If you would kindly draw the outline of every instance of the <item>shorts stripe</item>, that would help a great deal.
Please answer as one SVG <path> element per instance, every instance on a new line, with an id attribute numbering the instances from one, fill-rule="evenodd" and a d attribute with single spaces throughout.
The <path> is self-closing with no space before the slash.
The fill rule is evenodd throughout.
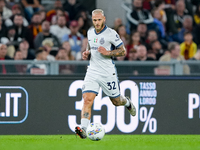
<path id="1" fill-rule="evenodd" d="M 98 92 L 90 90 L 85 90 L 87 91 L 83 91 L 82 94 L 87 93 L 96 93 L 94 94 L 98 95 Z"/>

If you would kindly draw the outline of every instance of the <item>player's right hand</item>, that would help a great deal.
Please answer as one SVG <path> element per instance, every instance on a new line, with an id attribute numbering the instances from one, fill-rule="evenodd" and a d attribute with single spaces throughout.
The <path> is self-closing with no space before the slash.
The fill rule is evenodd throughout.
<path id="1" fill-rule="evenodd" d="M 83 60 L 87 60 L 88 57 L 90 53 L 88 50 L 84 51 L 82 54 L 82 58 Z"/>

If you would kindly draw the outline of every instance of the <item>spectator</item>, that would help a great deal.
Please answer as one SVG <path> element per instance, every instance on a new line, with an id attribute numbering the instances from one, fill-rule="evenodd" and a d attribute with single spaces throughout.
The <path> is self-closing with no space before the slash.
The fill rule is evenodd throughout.
<path id="1" fill-rule="evenodd" d="M 5 0 L 0 0 L 0 14 L 1 14 L 3 19 L 5 20 L 11 17 L 12 15 L 12 11 L 8 8 L 5 6 Z"/>
<path id="2" fill-rule="evenodd" d="M 25 12 L 25 13 L 27 16 L 28 21 L 31 21 L 31 19 L 34 13 L 40 10 L 38 9 L 41 7 L 42 7 L 39 2 L 38 0 L 21 0 L 21 2 L 24 8 Z"/>
<path id="3" fill-rule="evenodd" d="M 154 40 L 151 44 L 151 49 L 149 50 L 147 55 L 149 56 L 147 57 L 151 57 L 155 60 L 159 60 L 159 59 L 164 53 L 164 51 L 161 44 L 157 39 L 155 42 Z"/>
<path id="4" fill-rule="evenodd" d="M 61 8 L 57 8 L 55 13 L 56 14 L 52 16 L 51 20 L 50 20 L 52 25 L 55 25 L 57 22 L 57 17 L 61 15 L 64 15 L 66 19 L 67 23 L 69 20 L 69 18 L 67 13 Z"/>
<path id="5" fill-rule="evenodd" d="M 170 11 L 169 9 L 167 17 L 168 19 L 166 27 L 167 27 L 167 31 L 170 35 L 171 36 L 172 34 L 172 41 L 173 39 L 173 35 L 178 33 L 181 29 L 183 25 L 183 19 L 185 15 L 188 15 L 188 12 L 186 8 L 185 10 L 185 4 L 183 0 L 178 0 L 176 3 L 176 10 L 174 11 Z"/>
<path id="6" fill-rule="evenodd" d="M 79 28 L 79 32 L 83 35 L 85 36 L 83 37 L 87 37 L 87 32 L 91 26 L 91 20 L 90 20 L 86 17 L 85 17 L 82 15 L 78 16 L 78 20 L 77 18 Z"/>
<path id="7" fill-rule="evenodd" d="M 15 38 L 16 30 L 15 32 L 15 27 L 13 26 L 11 26 L 7 28 L 7 35 L 1 38 L 1 43 L 9 45 L 13 45 L 18 46 L 18 42 L 22 41 L 21 40 L 21 38 L 20 38 L 16 40 Z"/>
<path id="8" fill-rule="evenodd" d="M 129 44 L 127 46 L 127 56 L 125 56 L 129 58 L 129 53 L 131 49 L 135 50 L 136 51 L 138 46 L 141 44 L 140 41 L 140 36 L 139 32 L 135 31 L 137 32 L 132 32 L 131 37 L 129 41 Z"/>
<path id="9" fill-rule="evenodd" d="M 70 34 L 67 34 L 63 36 L 62 40 L 63 42 L 68 41 L 69 41 L 70 44 L 72 49 L 72 54 L 75 58 L 77 60 L 81 60 L 81 54 L 80 56 L 81 50 L 81 48 L 83 37 L 84 39 L 83 35 L 78 32 L 78 22 L 74 20 L 75 21 L 71 21 L 70 24 Z"/>
<path id="10" fill-rule="evenodd" d="M 2 16 L 0 14 L 0 43 L 5 43 L 2 41 L 2 37 L 6 37 L 7 35 L 7 29 L 3 22 Z"/>
<path id="11" fill-rule="evenodd" d="M 56 56 L 56 60 L 69 60 L 69 58 L 66 52 L 66 49 L 62 47 L 61 48 L 60 47 Z"/>
<path id="12" fill-rule="evenodd" d="M 87 30 L 89 29 L 85 29 L 83 28 L 84 26 L 84 18 L 81 16 L 79 16 L 77 20 L 78 24 L 79 32 L 85 37 L 87 37 Z"/>
<path id="13" fill-rule="evenodd" d="M 153 22 L 153 18 L 149 12 L 149 11 L 143 9 L 142 6 L 142 0 L 134 0 L 133 3 L 133 10 L 132 12 L 127 14 L 127 17 L 130 24 L 130 31 L 132 31 L 136 29 L 138 24 L 139 24 L 139 20 L 140 21 L 148 25 L 151 25 Z"/>
<path id="14" fill-rule="evenodd" d="M 23 60 L 23 55 L 21 51 L 17 50 L 16 52 L 15 50 L 14 56 L 14 60 Z"/>
<path id="15" fill-rule="evenodd" d="M 137 60 L 140 61 L 150 61 L 155 59 L 152 58 L 147 56 L 147 50 L 145 46 L 143 45 L 139 45 L 137 48 Z"/>
<path id="16" fill-rule="evenodd" d="M 174 42 L 170 42 L 168 46 L 169 53 L 166 54 L 161 57 L 160 57 L 159 61 L 167 61 L 174 62 L 183 61 L 185 60 L 183 56 L 180 55 L 180 48 L 179 43 Z M 186 75 L 190 74 L 190 70 L 188 65 L 184 65 L 183 68 L 183 74 L 188 74 Z M 166 69 L 170 70 L 171 74 L 173 72 L 172 68 L 169 66 L 161 66 L 158 68 Z"/>
<path id="17" fill-rule="evenodd" d="M 119 26 L 123 24 L 122 19 L 120 18 L 115 18 L 114 23 L 113 29 L 116 31 Z"/>
<path id="18" fill-rule="evenodd" d="M 29 48 L 29 43 L 25 40 L 23 40 L 19 45 L 19 51 L 23 52 L 22 53 L 23 59 L 26 60 L 33 60 L 35 57 L 32 53 L 30 49 Z"/>
<path id="19" fill-rule="evenodd" d="M 5 20 L 5 24 L 8 28 L 8 26 L 13 26 L 14 15 L 15 16 L 17 14 L 22 14 L 22 9 L 20 5 L 18 4 L 16 4 L 12 6 L 12 16 Z M 26 28 L 29 24 L 25 17 L 23 17 L 23 24 Z"/>
<path id="20" fill-rule="evenodd" d="M 7 46 L 4 44 L 0 44 L 0 59 L 3 60 L 8 59 L 12 59 L 10 57 L 6 56 L 7 52 Z"/>
<path id="21" fill-rule="evenodd" d="M 72 21 L 70 20 L 75 20 L 76 18 L 76 17 L 80 11 L 81 9 L 82 11 L 83 7 L 78 1 L 74 0 L 66 0 L 63 5 L 65 11 L 67 11 L 69 15 L 69 20 Z"/>
<path id="22" fill-rule="evenodd" d="M 67 40 L 66 42 L 63 43 L 62 46 L 66 51 L 66 52 L 68 56 L 69 60 L 75 60 L 74 55 L 73 57 L 72 52 L 70 44 Z"/>
<path id="23" fill-rule="evenodd" d="M 165 23 L 162 22 L 162 19 L 159 9 L 153 9 L 152 11 L 152 15 L 154 19 L 154 23 L 157 25 L 159 32 L 160 37 L 164 38 L 165 36 L 165 26 L 164 28 Z"/>
<path id="24" fill-rule="evenodd" d="M 23 26 L 23 16 L 20 14 L 18 14 L 14 16 L 14 22 L 13 20 L 14 24 L 16 33 L 15 38 L 16 39 L 20 38 L 22 39 L 26 39 L 28 42 L 31 48 L 33 48 L 33 37 L 30 31 L 27 27 Z"/>
<path id="25" fill-rule="evenodd" d="M 180 47 L 181 51 L 181 55 L 186 59 L 184 60 L 187 60 L 193 57 L 195 56 L 193 55 L 195 55 L 197 51 L 197 47 L 196 43 L 193 42 L 193 37 L 191 33 L 192 32 L 185 32 L 184 37 L 184 41 L 185 42 L 181 43 Z"/>
<path id="26" fill-rule="evenodd" d="M 122 67 L 124 68 L 121 68 L 121 71 L 135 75 L 136 75 L 140 74 L 138 72 L 139 67 L 137 66 L 127 66 L 126 68 Z M 137 48 L 131 48 L 128 54 L 128 62 L 129 60 L 131 64 L 132 62 L 130 61 L 137 61 L 138 55 Z M 127 60 L 127 57 L 125 57 L 124 60 Z"/>
<path id="27" fill-rule="evenodd" d="M 41 21 L 41 17 L 40 13 L 34 13 L 32 19 L 31 20 L 31 24 L 29 25 L 29 29 L 31 32 L 33 36 L 34 39 L 36 37 L 38 33 L 42 32 L 41 22 L 42 20 Z"/>
<path id="28" fill-rule="evenodd" d="M 45 64 L 41 63 L 37 64 L 39 63 L 36 63 L 32 65 L 28 65 L 27 70 L 28 73 L 33 74 L 41 74 L 46 75 L 48 73 L 47 66 Z M 36 59 L 33 60 L 36 62 L 42 61 L 46 60 L 47 54 L 43 48 L 40 48 L 36 51 L 35 56 L 36 54 Z"/>
<path id="29" fill-rule="evenodd" d="M 41 23 L 46 20 L 46 11 L 44 10 L 40 10 L 38 13 L 40 14 L 41 22 Z"/>
<path id="30" fill-rule="evenodd" d="M 64 11 L 63 6 L 61 0 L 56 0 L 54 4 L 54 8 L 48 11 L 46 15 L 46 20 L 48 20 L 51 24 L 55 24 L 57 23 L 57 19 L 56 18 L 60 15 L 64 15 L 66 17 L 66 21 L 69 21 L 69 17 L 67 13 L 67 12 Z"/>
<path id="31" fill-rule="evenodd" d="M 19 43 L 22 39 L 20 38 L 16 39 L 15 37 L 16 33 L 15 28 L 14 26 L 11 26 L 7 28 L 7 35 L 6 37 L 2 37 L 1 40 L 2 43 L 7 45 L 7 55 L 12 58 L 14 57 L 14 55 L 16 48 L 18 48 Z"/>
<path id="32" fill-rule="evenodd" d="M 84 9 L 82 9 L 78 12 L 80 13 L 76 16 L 80 16 L 83 17 L 85 24 L 87 24 L 89 26 L 93 25 L 92 24 L 91 16 L 89 15 L 88 10 Z"/>
<path id="33" fill-rule="evenodd" d="M 185 4 L 183 0 L 178 0 L 176 3 L 176 11 L 174 15 L 174 20 L 176 24 L 176 26 L 178 29 L 179 31 L 181 29 L 183 24 L 183 20 L 184 16 L 188 14 L 188 12 L 185 7 Z"/>
<path id="34" fill-rule="evenodd" d="M 137 32 L 139 32 L 141 43 L 143 43 L 144 44 L 146 40 L 147 32 L 147 25 L 146 24 L 141 22 L 141 23 L 138 24 L 137 28 Z"/>
<path id="35" fill-rule="evenodd" d="M 52 49 L 53 45 L 53 43 L 51 39 L 45 39 L 44 41 L 43 39 L 42 46 L 44 47 L 47 54 L 47 60 L 50 61 L 54 61 L 55 59 L 56 58 L 52 55 L 50 53 Z"/>
<path id="36" fill-rule="evenodd" d="M 165 1 L 163 0 L 156 0 L 154 5 L 155 5 L 157 11 L 158 9 L 158 12 L 160 15 L 159 19 L 157 18 L 159 20 L 161 21 L 164 26 L 165 26 L 166 21 L 167 23 L 167 18 L 164 8 L 165 10 Z"/>
<path id="37" fill-rule="evenodd" d="M 65 49 L 64 48 L 60 48 L 56 56 L 56 60 L 61 61 L 68 61 L 69 59 L 69 58 Z M 73 72 L 73 66 L 71 65 L 59 65 L 59 74 L 72 74 Z"/>
<path id="38" fill-rule="evenodd" d="M 26 74 L 27 66 L 28 65 L 20 64 L 15 64 L 15 67 L 18 74 Z M 14 56 L 14 60 L 17 60 L 15 61 L 19 60 L 23 60 L 22 52 L 20 51 L 15 51 Z"/>
<path id="39" fill-rule="evenodd" d="M 14 59 L 15 60 L 23 60 L 23 57 L 22 52 L 17 50 L 16 52 L 15 50 Z"/>
<path id="40" fill-rule="evenodd" d="M 7 37 L 6 35 L 8 42 L 6 44 L 18 46 L 20 44 L 18 43 L 22 41 L 22 38 L 21 37 L 17 37 L 16 34 L 15 26 L 9 26 L 7 29 Z"/>
<path id="41" fill-rule="evenodd" d="M 151 48 L 151 43 L 157 40 L 158 40 L 157 32 L 154 30 L 150 30 L 149 29 L 148 34 L 145 44 L 146 42 L 146 46 L 149 51 Z"/>
<path id="42" fill-rule="evenodd" d="M 193 35 L 193 29 L 194 31 L 193 26 L 193 20 L 191 16 L 187 15 L 185 15 L 183 19 L 183 26 L 179 33 L 178 34 L 178 39 L 173 39 L 176 41 L 180 43 L 182 43 L 184 40 L 184 33 L 187 32 L 191 32 Z"/>
<path id="43" fill-rule="evenodd" d="M 199 25 L 200 23 L 200 2 L 196 8 L 196 11 L 194 15 L 194 20 L 197 25 Z"/>
<path id="44" fill-rule="evenodd" d="M 0 73 L 3 74 L 15 73 L 16 71 L 16 70 L 13 65 L 10 65 L 0 64 Z M 7 46 L 3 44 L 0 44 L 0 61 L 3 60 L 11 60 L 11 58 L 6 55 L 7 53 Z"/>
<path id="45" fill-rule="evenodd" d="M 135 48 L 131 48 L 128 54 L 128 60 L 131 61 L 136 61 L 138 57 L 137 51 L 137 47 L 135 50 Z M 125 60 L 125 59 L 124 58 L 124 60 Z"/>
<path id="46" fill-rule="evenodd" d="M 126 27 L 123 25 L 119 25 L 116 31 L 119 35 L 121 39 L 123 42 L 124 46 L 127 46 L 128 45 L 129 37 L 129 36 L 126 32 Z"/>
<path id="47" fill-rule="evenodd" d="M 63 5 L 61 0 L 55 0 L 53 5 L 50 5 L 50 8 L 47 9 L 50 11 L 47 12 L 46 17 L 49 22 L 50 22 L 51 18 L 49 21 L 49 17 L 53 14 L 55 14 L 55 9 L 59 8 L 63 8 Z"/>
<path id="48" fill-rule="evenodd" d="M 60 43 L 62 43 L 62 39 L 64 35 L 69 34 L 70 34 L 70 30 L 66 27 L 66 22 L 67 24 L 66 19 L 64 15 L 60 15 L 60 17 L 59 15 L 57 19 L 57 23 L 56 25 L 52 25 L 50 28 L 50 33 L 54 34 L 59 40 Z"/>
<path id="49" fill-rule="evenodd" d="M 150 57 L 147 56 L 147 50 L 145 46 L 143 45 L 139 45 L 137 49 L 137 61 L 153 61 L 154 59 Z M 149 74 L 153 74 L 153 71 L 154 67 L 150 66 L 138 66 L 136 67 L 135 67 L 134 71 L 133 71 L 135 75 L 142 75 Z"/>
<path id="50" fill-rule="evenodd" d="M 42 32 L 38 33 L 38 34 L 34 40 L 34 45 L 36 49 L 42 46 L 41 44 L 43 43 L 41 42 L 47 38 L 52 40 L 53 42 L 54 47 L 60 47 L 60 43 L 57 37 L 51 33 L 50 32 L 50 25 L 49 21 L 43 21 L 42 26 Z"/>

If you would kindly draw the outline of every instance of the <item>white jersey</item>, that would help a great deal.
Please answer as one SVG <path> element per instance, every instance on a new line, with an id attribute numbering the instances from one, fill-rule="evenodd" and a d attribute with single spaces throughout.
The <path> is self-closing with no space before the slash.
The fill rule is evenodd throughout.
<path id="1" fill-rule="evenodd" d="M 88 43 L 90 47 L 91 53 L 90 63 L 87 70 L 87 73 L 90 73 L 94 75 L 96 74 L 97 75 L 108 76 L 114 74 L 112 73 L 116 73 L 115 65 L 111 57 L 105 56 L 98 52 L 97 48 L 101 46 L 103 47 L 108 51 L 110 51 L 117 48 L 123 44 L 123 43 L 116 31 L 106 26 L 105 26 L 101 32 L 97 34 L 94 28 L 92 28 L 89 30 L 88 31 Z"/>

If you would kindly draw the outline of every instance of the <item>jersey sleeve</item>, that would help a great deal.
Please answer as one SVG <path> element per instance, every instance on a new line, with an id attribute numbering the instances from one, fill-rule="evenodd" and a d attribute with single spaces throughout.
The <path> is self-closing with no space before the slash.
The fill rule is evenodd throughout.
<path id="1" fill-rule="evenodd" d="M 117 48 L 121 46 L 122 44 L 123 46 L 123 43 L 118 34 L 115 30 L 111 30 L 110 37 L 111 43 Z"/>

